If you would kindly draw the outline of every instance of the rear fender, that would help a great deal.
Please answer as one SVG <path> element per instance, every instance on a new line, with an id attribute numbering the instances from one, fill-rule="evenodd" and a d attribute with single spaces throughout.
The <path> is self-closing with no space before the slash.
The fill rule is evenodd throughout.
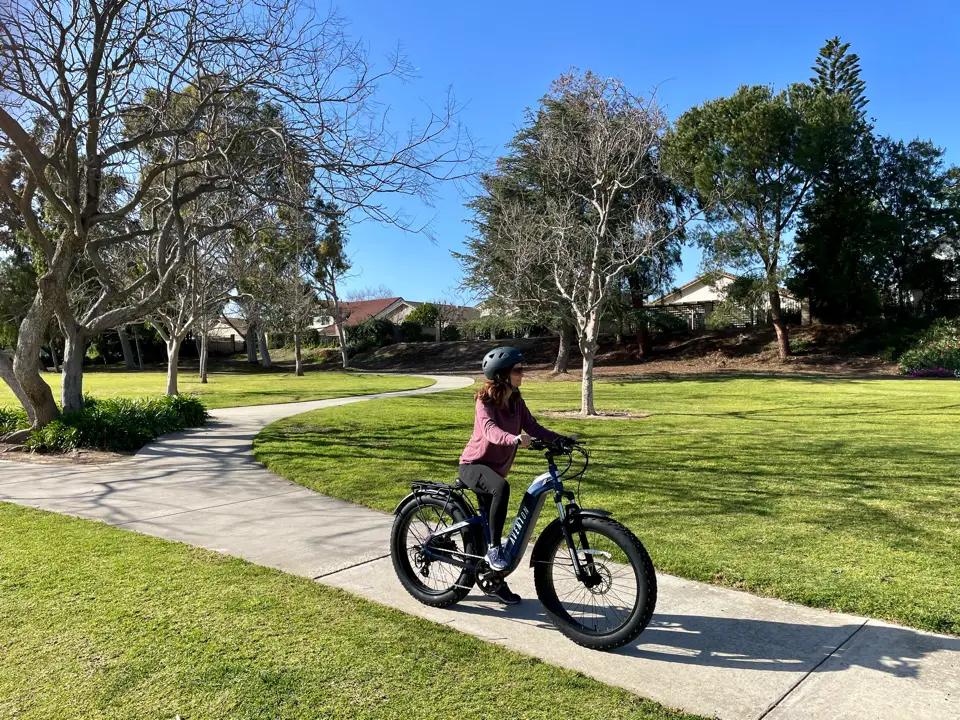
<path id="1" fill-rule="evenodd" d="M 455 504 L 464 511 L 465 515 L 468 517 L 476 513 L 465 499 L 457 492 L 451 491 L 448 487 L 441 484 L 427 484 L 420 486 L 415 484 L 413 491 L 403 498 L 395 508 L 392 514 L 398 515 L 404 506 L 419 497 L 427 497 L 431 496 L 441 498 Z"/>
<path id="2" fill-rule="evenodd" d="M 468 519 L 475 516 L 476 512 L 469 502 L 458 493 L 435 488 L 417 488 L 401 500 L 392 513 L 398 517 L 407 505 L 412 503 L 416 504 L 420 498 L 433 497 L 438 498 L 455 506 L 461 513 L 463 518 Z M 471 523 L 474 540 L 477 548 L 486 551 L 486 542 L 482 528 L 479 523 Z"/>

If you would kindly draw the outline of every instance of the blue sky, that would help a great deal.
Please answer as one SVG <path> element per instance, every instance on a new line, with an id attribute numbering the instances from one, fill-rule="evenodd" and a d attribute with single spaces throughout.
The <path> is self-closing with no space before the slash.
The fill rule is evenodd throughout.
<path id="1" fill-rule="evenodd" d="M 522 122 L 524 110 L 544 94 L 552 80 L 572 66 L 623 79 L 635 93 L 656 87 L 672 118 L 699 102 L 732 93 L 740 84 L 786 84 L 807 79 L 816 54 L 826 38 L 839 34 L 859 56 L 877 132 L 905 139 L 921 137 L 946 148 L 948 161 L 960 164 L 960 3 L 955 0 L 913 0 L 909 2 L 842 0 L 785 3 L 738 0 L 655 3 L 642 0 L 595 2 L 487 1 L 466 3 L 432 0 L 355 0 L 339 6 L 354 36 L 364 40 L 376 60 L 399 44 L 420 76 L 410 84 L 386 83 L 381 94 L 397 124 L 423 115 L 423 102 L 439 108 L 449 86 L 465 107 L 460 118 L 492 157 L 497 155 Z M 353 226 L 349 244 L 356 274 L 347 284 L 348 289 L 383 284 L 410 300 L 440 299 L 457 284 L 460 269 L 450 256 L 470 233 L 462 192 L 452 186 L 443 187 L 433 208 L 406 200 L 402 206 L 420 221 L 430 220 L 436 240 L 367 222 Z M 700 251 L 688 248 L 676 280 L 678 285 L 697 275 Z"/>

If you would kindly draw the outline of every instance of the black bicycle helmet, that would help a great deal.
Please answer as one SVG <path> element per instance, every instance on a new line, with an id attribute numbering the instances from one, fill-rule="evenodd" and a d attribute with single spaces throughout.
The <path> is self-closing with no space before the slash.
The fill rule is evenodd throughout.
<path id="1" fill-rule="evenodd" d="M 503 379 L 504 373 L 517 364 L 523 362 L 523 355 L 518 349 L 511 347 L 499 347 L 486 354 L 482 363 L 482 369 L 485 376 L 490 380 Z"/>

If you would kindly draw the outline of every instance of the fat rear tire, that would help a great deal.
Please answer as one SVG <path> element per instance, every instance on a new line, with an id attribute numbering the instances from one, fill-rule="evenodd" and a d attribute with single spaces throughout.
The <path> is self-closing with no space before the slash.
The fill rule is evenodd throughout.
<path id="1" fill-rule="evenodd" d="M 419 500 L 413 499 L 401 508 L 395 519 L 391 534 L 391 556 L 393 565 L 398 578 L 408 593 L 420 602 L 431 607 L 444 608 L 457 603 L 468 595 L 476 580 L 474 571 L 447 564 L 444 566 L 455 571 L 460 570 L 459 575 L 451 586 L 443 592 L 436 592 L 419 581 L 419 573 L 412 563 L 407 550 L 407 532 L 410 524 L 416 517 L 421 508 L 434 508 L 449 515 L 454 523 L 469 519 L 458 505 L 432 496 L 421 496 Z M 473 555 L 482 555 L 482 550 L 473 532 L 468 530 L 466 534 L 456 535 L 458 545 L 462 545 L 463 551 Z"/>

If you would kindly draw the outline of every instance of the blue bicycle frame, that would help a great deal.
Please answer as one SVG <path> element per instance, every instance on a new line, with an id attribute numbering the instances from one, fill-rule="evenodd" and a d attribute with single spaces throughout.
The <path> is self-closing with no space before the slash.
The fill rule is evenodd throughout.
<path id="1" fill-rule="evenodd" d="M 508 574 L 514 570 L 523 556 L 538 520 L 548 493 L 552 491 L 561 521 L 565 519 L 565 510 L 563 505 L 564 487 L 557 468 L 552 458 L 549 458 L 549 470 L 533 480 L 523 497 L 514 523 L 505 543 L 505 551 L 509 559 L 508 567 L 501 572 Z M 448 527 L 427 537 L 423 545 L 423 551 L 426 556 L 432 559 L 466 567 L 475 568 L 479 563 L 461 562 L 451 558 L 450 552 L 446 550 L 433 551 L 430 547 L 431 541 L 460 532 L 463 528 L 477 524 L 481 525 L 487 545 L 491 543 L 490 532 L 485 510 L 481 509 L 478 514 Z M 481 561 L 482 556 L 469 556 Z M 456 553 L 461 556 L 468 557 L 467 553 Z"/>

